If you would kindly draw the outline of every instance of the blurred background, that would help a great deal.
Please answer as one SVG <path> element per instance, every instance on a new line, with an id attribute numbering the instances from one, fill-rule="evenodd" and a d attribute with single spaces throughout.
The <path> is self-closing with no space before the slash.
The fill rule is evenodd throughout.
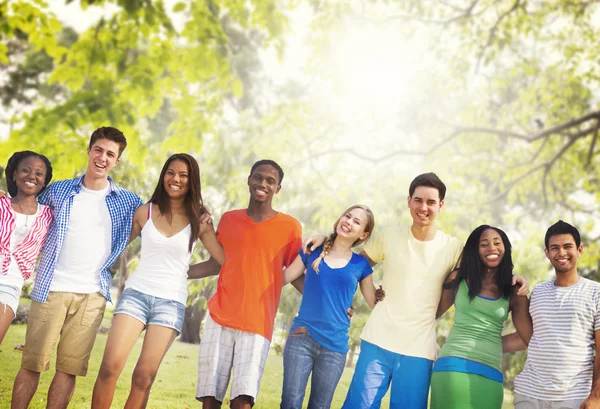
<path id="1" fill-rule="evenodd" d="M 356 202 L 370 206 L 376 217 L 376 231 L 392 224 L 411 222 L 406 203 L 410 181 L 419 173 L 435 171 L 449 187 L 438 227 L 462 240 L 479 224 L 490 224 L 504 229 L 513 243 L 515 270 L 535 284 L 552 276 L 543 252 L 544 230 L 560 218 L 580 228 L 585 250 L 580 262 L 581 275 L 598 279 L 600 182 L 599 178 L 600 80 L 600 2 L 592 0 L 321 0 L 0 0 L 0 167 L 15 151 L 29 149 L 46 155 L 53 163 L 55 180 L 81 175 L 87 162 L 86 150 L 91 132 L 101 126 L 113 126 L 123 130 L 130 144 L 112 175 L 117 183 L 148 200 L 167 155 L 178 152 L 194 154 L 201 166 L 203 198 L 217 220 L 226 211 L 248 205 L 246 179 L 253 162 L 267 157 L 281 164 L 286 174 L 274 207 L 301 220 L 305 236 L 317 233 L 328 234 L 340 212 Z M 207 300 L 213 294 L 216 280 L 190 281 L 185 329 L 180 341 L 198 343 Z M 283 292 L 272 349 L 280 352 L 301 297 L 288 285 Z M 352 321 L 349 366 L 355 361 L 360 332 L 369 312 L 360 294 L 355 297 L 356 313 Z M 139 241 L 129 247 L 116 265 L 115 291 L 118 295 L 139 254 Z M 525 359 L 524 353 L 504 356 L 505 384 L 509 390 Z M 452 322 L 452 310 L 439 321 L 439 342 L 443 342 Z M 200 245 L 195 253 L 198 260 L 207 257 Z M 0 188 L 6 186 L 3 168 Z"/>

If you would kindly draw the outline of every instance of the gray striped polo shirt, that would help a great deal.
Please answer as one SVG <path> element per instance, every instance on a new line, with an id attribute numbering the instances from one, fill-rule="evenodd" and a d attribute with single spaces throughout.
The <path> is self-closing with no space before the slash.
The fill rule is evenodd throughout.
<path id="1" fill-rule="evenodd" d="M 587 398 L 591 390 L 593 374 L 594 350 L 595 341 L 594 332 L 600 329 L 600 284 L 582 277 L 576 284 L 568 287 L 556 287 L 553 280 L 537 285 L 532 292 L 530 303 L 530 312 L 533 322 L 533 334 L 528 349 L 528 355 L 523 371 L 514 379 L 515 392 L 536 399 L 552 401 Z"/>

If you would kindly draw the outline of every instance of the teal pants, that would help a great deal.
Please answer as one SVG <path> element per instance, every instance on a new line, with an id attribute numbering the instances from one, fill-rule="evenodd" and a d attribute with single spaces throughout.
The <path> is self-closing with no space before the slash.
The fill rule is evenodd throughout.
<path id="1" fill-rule="evenodd" d="M 431 382 L 431 404 L 430 409 L 501 409 L 502 405 L 504 392 L 502 383 L 494 381 L 479 375 L 456 372 L 433 372 Z"/>

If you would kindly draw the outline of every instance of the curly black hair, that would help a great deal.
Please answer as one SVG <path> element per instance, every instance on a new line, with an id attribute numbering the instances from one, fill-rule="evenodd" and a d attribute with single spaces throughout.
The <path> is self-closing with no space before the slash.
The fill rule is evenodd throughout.
<path id="1" fill-rule="evenodd" d="M 38 195 L 45 190 L 52 178 L 52 167 L 50 162 L 47 157 L 32 151 L 20 151 L 14 153 L 9 159 L 5 171 L 5 175 L 9 194 L 13 197 L 17 196 L 18 190 L 16 183 L 13 179 L 14 174 L 18 166 L 21 162 L 23 160 L 30 157 L 36 157 L 41 159 L 45 163 L 46 169 L 46 174 L 43 186 Z"/>

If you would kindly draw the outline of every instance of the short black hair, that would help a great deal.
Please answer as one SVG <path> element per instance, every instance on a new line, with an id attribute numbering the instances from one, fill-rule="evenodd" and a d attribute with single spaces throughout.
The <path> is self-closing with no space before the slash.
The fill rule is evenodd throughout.
<path id="1" fill-rule="evenodd" d="M 5 174 L 8 191 L 11 197 L 15 197 L 18 193 L 18 189 L 16 183 L 13 179 L 14 174 L 18 166 L 21 162 L 23 160 L 30 157 L 36 157 L 41 159 L 45 163 L 46 169 L 46 174 L 44 182 L 44 185 L 38 194 L 39 195 L 45 190 L 52 178 L 52 167 L 50 162 L 46 156 L 39 154 L 35 152 L 26 150 L 24 151 L 15 152 L 9 159 L 5 170 Z"/>
<path id="2" fill-rule="evenodd" d="M 574 226 L 561 220 L 549 227 L 545 235 L 545 248 L 548 249 L 549 245 L 549 241 L 552 236 L 566 234 L 570 234 L 574 238 L 576 246 L 579 247 L 581 243 L 580 233 Z"/>
<path id="3" fill-rule="evenodd" d="M 269 159 L 263 159 L 254 163 L 249 174 L 252 175 L 256 168 L 263 165 L 269 165 L 274 167 L 278 172 L 280 177 L 279 178 L 279 182 L 278 184 L 280 185 L 284 177 L 284 172 L 280 165 L 274 161 Z"/>
<path id="4" fill-rule="evenodd" d="M 417 176 L 411 183 L 409 189 L 409 196 L 412 197 L 417 187 L 421 186 L 432 187 L 438 190 L 439 194 L 440 201 L 444 200 L 446 192 L 446 186 L 436 174 L 432 172 L 428 172 Z"/>

